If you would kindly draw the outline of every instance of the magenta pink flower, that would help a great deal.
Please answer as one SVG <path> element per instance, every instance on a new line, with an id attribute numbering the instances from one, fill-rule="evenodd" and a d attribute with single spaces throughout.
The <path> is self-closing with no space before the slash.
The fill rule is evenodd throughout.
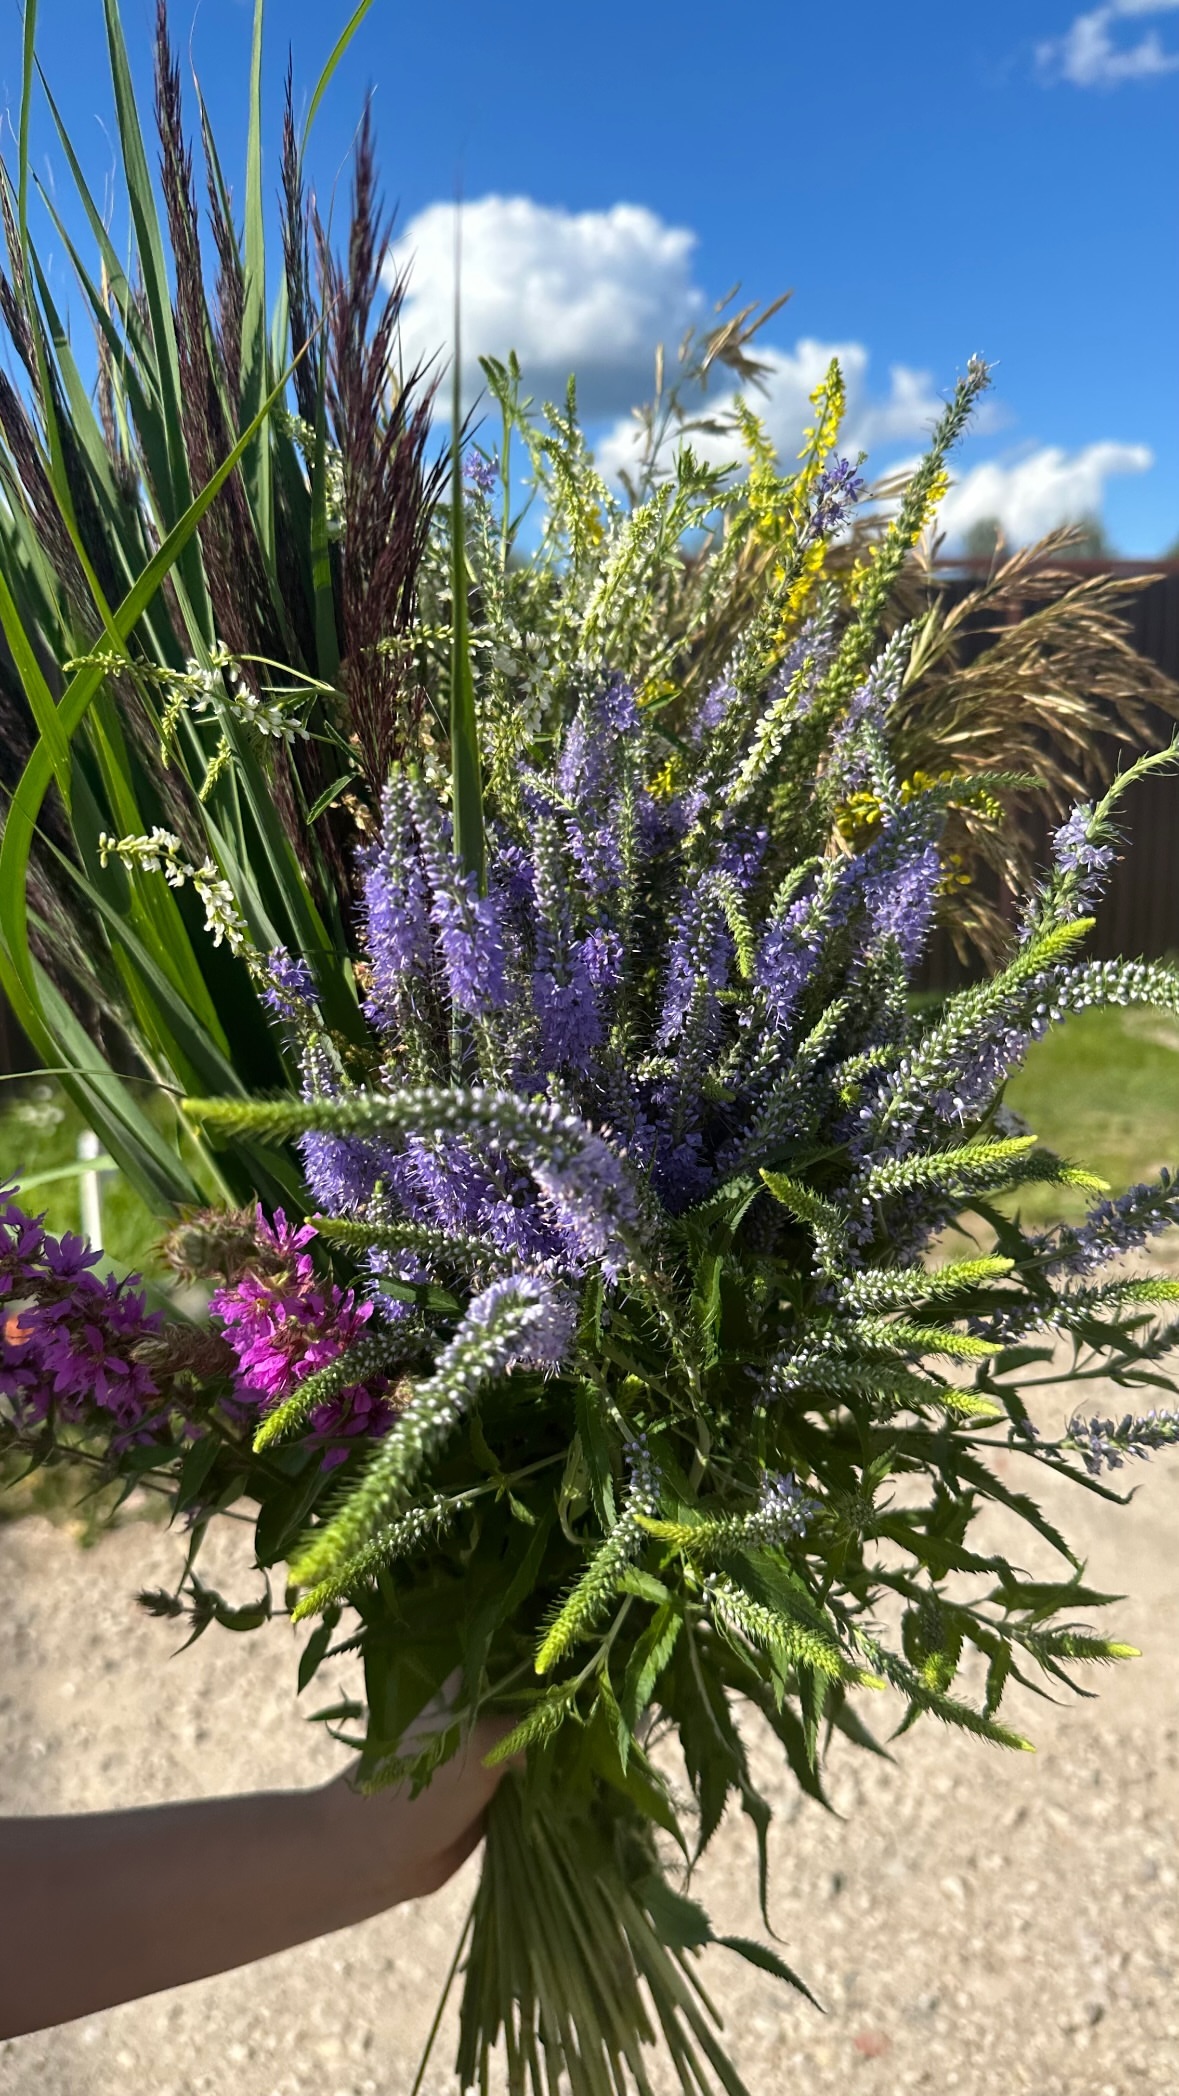
<path id="1" fill-rule="evenodd" d="M 279 1208 L 271 1225 L 258 1209 L 259 1262 L 233 1285 L 216 1291 L 209 1309 L 238 1358 L 233 1400 L 238 1405 L 266 1413 L 289 1396 L 308 1375 L 332 1362 L 359 1337 L 372 1314 L 372 1303 L 357 1301 L 354 1291 L 320 1279 L 306 1247 L 317 1234 L 311 1225 L 293 1227 Z M 326 1443 L 385 1431 L 392 1419 L 384 1378 L 352 1386 L 311 1413 L 314 1440 Z M 347 1448 L 331 1447 L 325 1457 L 325 1468 L 345 1459 Z"/>
<path id="2" fill-rule="evenodd" d="M 0 1328 L 0 1393 L 20 1425 L 39 1424 L 50 1416 L 70 1424 L 115 1426 L 117 1444 L 153 1438 L 162 1421 L 149 1415 L 159 1388 L 136 1352 L 139 1342 L 159 1330 L 160 1315 L 148 1312 L 136 1276 L 99 1278 L 93 1271 L 103 1254 L 72 1232 L 58 1240 L 45 1231 L 43 1217 L 29 1218 L 18 1206 L 12 1190 L 0 1190 L 0 1298 L 11 1306 Z"/>

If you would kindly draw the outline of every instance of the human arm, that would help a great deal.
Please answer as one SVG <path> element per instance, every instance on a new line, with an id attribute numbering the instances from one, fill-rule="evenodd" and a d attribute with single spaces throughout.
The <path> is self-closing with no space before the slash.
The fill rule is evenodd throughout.
<path id="1" fill-rule="evenodd" d="M 259 1959 L 361 1920 L 441 1886 L 479 1842 L 485 1809 L 501 1772 L 481 1765 L 503 1726 L 480 1725 L 463 1752 L 441 1768 L 425 1791 L 412 1801 L 404 1788 L 362 1797 L 344 1777 L 316 1790 L 251 1794 L 109 1813 L 0 1820 L 0 2039 L 31 2031 Z"/>

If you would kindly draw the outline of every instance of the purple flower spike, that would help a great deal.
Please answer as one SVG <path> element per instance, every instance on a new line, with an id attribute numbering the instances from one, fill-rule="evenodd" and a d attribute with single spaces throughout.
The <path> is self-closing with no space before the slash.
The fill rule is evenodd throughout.
<path id="1" fill-rule="evenodd" d="M 398 774 L 386 785 L 382 797 L 382 824 L 379 842 L 364 855 L 362 919 L 372 975 L 365 1013 L 375 1025 L 384 1028 L 396 1025 L 399 994 L 406 979 L 427 973 L 432 965 L 431 895 L 412 814 L 407 782 Z"/>
<path id="2" fill-rule="evenodd" d="M 463 461 L 463 478 L 480 496 L 489 497 L 495 485 L 499 471 L 497 462 L 486 458 L 476 450 L 469 450 Z"/>
<path id="3" fill-rule="evenodd" d="M 357 1302 L 354 1292 L 318 1278 L 307 1247 L 317 1234 L 310 1224 L 293 1229 L 280 1209 L 270 1226 L 259 1209 L 256 1229 L 259 1252 L 258 1266 L 212 1296 L 209 1309 L 237 1358 L 233 1402 L 247 1413 L 265 1413 L 291 1395 L 308 1375 L 332 1362 L 360 1337 L 373 1314 L 373 1304 Z M 385 1432 L 393 1421 L 384 1378 L 377 1378 L 349 1388 L 311 1412 L 312 1441 L 321 1445 Z M 328 1469 L 346 1458 L 347 1446 L 328 1447 L 323 1466 Z"/>
<path id="4" fill-rule="evenodd" d="M 1107 885 L 1107 876 L 1117 857 L 1113 847 L 1092 842 L 1089 834 L 1093 819 L 1093 808 L 1087 804 L 1079 804 L 1055 833 L 1053 840 L 1053 855 L 1057 873 L 1063 875 L 1076 874 L 1080 876 L 1070 900 L 1069 916 L 1076 917 L 1088 915 Z"/>
<path id="5" fill-rule="evenodd" d="M 840 456 L 821 471 L 814 485 L 808 536 L 829 537 L 842 525 L 865 491 L 866 483 L 859 473 L 857 463 Z"/>
<path id="6" fill-rule="evenodd" d="M 0 1189 L 0 1302 L 7 1306 L 0 1328 L 0 1392 L 20 1426 L 38 1425 L 48 1418 L 111 1429 L 114 1448 L 153 1438 L 161 1422 L 150 1415 L 159 1389 L 136 1349 L 159 1329 L 161 1316 L 147 1311 L 137 1276 L 100 1278 L 92 1271 L 103 1255 L 73 1232 L 56 1239 L 18 1206 L 14 1189 Z"/>
<path id="7" fill-rule="evenodd" d="M 278 1018 L 290 1021 L 305 1015 L 315 1001 L 315 983 L 307 962 L 293 955 L 282 945 L 273 948 L 267 959 L 265 986 L 262 991 L 262 1002 L 270 1012 Z"/>

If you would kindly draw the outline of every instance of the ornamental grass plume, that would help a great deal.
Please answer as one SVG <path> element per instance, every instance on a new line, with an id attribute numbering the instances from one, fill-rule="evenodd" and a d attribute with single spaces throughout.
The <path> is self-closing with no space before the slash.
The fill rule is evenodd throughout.
<path id="1" fill-rule="evenodd" d="M 63 837 L 100 962 L 84 981 L 182 1108 L 178 1146 L 78 1033 L 77 984 L 38 907 L 3 918 L 0 959 L 36 1038 L 64 1062 L 109 1146 L 168 1221 L 173 1266 L 214 1283 L 209 1330 L 148 1320 L 134 1295 L 10 1208 L 0 1246 L 9 1286 L 0 1438 L 34 1458 L 66 1445 L 165 1492 L 195 1534 L 177 1590 L 150 1608 L 259 1629 L 272 1604 L 236 1609 L 191 1572 L 196 1541 L 219 1512 L 252 1510 L 258 1565 L 281 1568 L 289 1614 L 314 1619 L 300 1681 L 341 1648 L 363 1657 L 364 1699 L 326 1717 L 371 1784 L 427 1781 L 485 1712 L 511 1718 L 478 1889 L 464 1942 L 457 2085 L 485 2091 L 501 2057 L 511 2096 L 643 2096 L 652 2046 L 684 2092 L 742 2092 L 699 1968 L 715 1943 L 805 1991 L 805 1980 L 764 1940 L 716 1937 L 687 1880 L 731 1803 L 755 1828 L 763 1921 L 771 1809 L 752 1776 L 748 1732 L 764 1725 L 803 1792 L 823 1801 L 825 1749 L 932 1715 L 981 1743 L 1022 1749 L 1018 1691 L 1130 1653 L 1089 1626 L 1097 1595 L 1065 1539 L 1005 1473 L 1015 1458 L 1112 1497 L 1106 1471 L 1177 1438 L 1173 1413 L 1134 1409 L 1179 1342 L 1179 1282 L 1118 1270 L 1118 1255 L 1179 1218 L 1172 1176 L 1119 1197 L 1012 1120 L 1002 1086 L 1038 1037 L 1093 1003 L 1179 1008 L 1179 972 L 1162 963 L 1087 961 L 1082 950 L 1117 850 L 1120 796 L 1174 753 L 1140 755 L 1107 789 L 1083 783 L 993 971 L 934 1005 L 911 988 L 935 922 L 995 928 L 962 884 L 961 833 L 990 836 L 992 865 L 1025 866 L 1001 841 L 1028 770 L 998 762 L 987 704 L 1036 658 L 1008 650 L 989 687 L 952 670 L 946 624 L 914 605 L 917 556 L 987 369 L 971 359 L 920 463 L 887 512 L 868 503 L 861 462 L 839 451 L 842 376 L 827 372 L 798 464 L 781 470 L 746 399 L 729 418 L 733 472 L 694 457 L 688 382 L 718 360 L 753 385 L 755 316 L 719 322 L 645 418 L 629 495 L 601 479 L 570 398 L 534 412 L 516 366 L 486 363 L 500 470 L 452 434 L 448 505 L 436 504 L 417 390 L 383 399 L 396 313 L 377 306 L 371 142 L 362 134 L 349 280 L 313 236 L 299 146 L 287 122 L 283 272 L 295 337 L 314 333 L 313 278 L 332 295 L 325 350 L 296 364 L 293 416 L 260 395 L 222 401 L 209 457 L 223 460 L 104 651 L 71 569 L 75 623 L 30 645 L 22 661 L 75 664 L 34 751 L 4 839 L 6 875 L 47 880 L 29 824 L 76 742 L 121 723 L 128 769 Z M 192 432 L 149 420 L 171 381 L 161 279 L 147 318 L 118 290 L 115 324 L 153 376 L 122 419 L 190 474 Z M 221 221 L 213 378 L 245 372 L 259 250 Z M 1099 1373 L 1129 1393 L 1125 1417 L 1044 1421 L 1042 1389 Z M 1031 1233 L 1019 1219 L 1020 1188 L 1045 1181 L 1088 1192 L 1084 1224 Z M 302 692 L 309 742 L 273 733 L 234 697 L 233 668 L 266 691 Z M 998 1504 L 1059 1567 L 1033 1580 L 976 1526 Z M 173 81 L 161 62 L 172 218 L 192 209 Z M 145 554 L 171 516 L 148 474 L 118 482 Z M 521 448 L 544 513 L 536 550 L 523 555 L 511 506 Z M 974 719 L 957 762 L 918 703 L 934 687 Z M 260 565 L 219 566 L 223 537 L 250 524 Z M 46 333 L 25 274 L 4 311 Z M 21 527 L 55 495 L 28 468 Z M 242 491 L 192 536 L 239 465 Z M 166 766 L 149 794 L 142 751 L 163 743 Z M 80 1360 L 112 1363 L 82 1390 Z"/>

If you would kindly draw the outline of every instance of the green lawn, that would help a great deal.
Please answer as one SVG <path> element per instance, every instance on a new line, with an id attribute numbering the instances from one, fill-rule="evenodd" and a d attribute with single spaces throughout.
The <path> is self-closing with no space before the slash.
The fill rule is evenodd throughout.
<path id="1" fill-rule="evenodd" d="M 56 1235 L 81 1228 L 79 1187 L 76 1171 L 78 1139 L 85 1126 L 77 1110 L 55 1083 L 31 1081 L 0 1086 L 0 1185 L 16 1181 L 29 1187 L 20 1204 L 33 1214 L 45 1210 L 49 1227 Z M 153 1254 L 160 1225 L 119 1173 L 107 1171 L 100 1177 L 104 1249 L 117 1270 L 136 1269 L 150 1279 L 163 1278 L 164 1270 Z"/>
<path id="2" fill-rule="evenodd" d="M 1034 1047 L 1023 1070 L 1008 1084 L 1006 1101 L 1047 1145 L 1109 1181 L 1114 1194 L 1157 1174 L 1161 1166 L 1179 1167 L 1179 1022 L 1146 1009 L 1086 1011 L 1069 1019 Z M 1029 1188 L 1018 1203 L 1025 1217 L 1041 1225 L 1057 1219 L 1075 1220 L 1085 1212 L 1086 1197 L 1069 1189 Z"/>

